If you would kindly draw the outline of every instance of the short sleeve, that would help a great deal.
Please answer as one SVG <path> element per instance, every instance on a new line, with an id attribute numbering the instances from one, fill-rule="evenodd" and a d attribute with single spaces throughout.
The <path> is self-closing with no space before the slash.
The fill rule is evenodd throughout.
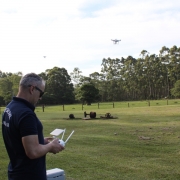
<path id="1" fill-rule="evenodd" d="M 28 115 L 22 118 L 19 123 L 19 128 L 21 137 L 27 136 L 30 135 L 36 135 L 38 134 L 37 125 L 37 120 L 36 116 L 32 115 L 34 114 L 29 114 L 31 115 Z"/>

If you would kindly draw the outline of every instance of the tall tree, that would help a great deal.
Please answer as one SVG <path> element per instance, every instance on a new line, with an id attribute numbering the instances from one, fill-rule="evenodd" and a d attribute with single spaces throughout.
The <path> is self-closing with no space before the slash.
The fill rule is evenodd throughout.
<path id="1" fill-rule="evenodd" d="M 176 82 L 174 86 L 175 87 L 171 89 L 171 94 L 175 97 L 180 97 L 180 80 L 176 81 Z"/>
<path id="2" fill-rule="evenodd" d="M 5 78 L 1 78 L 0 81 L 0 96 L 4 98 L 3 99 L 5 102 L 6 103 L 10 102 L 12 98 L 13 94 L 12 88 L 13 86 L 13 84 L 8 77 L 3 77 Z"/>
<path id="3" fill-rule="evenodd" d="M 10 101 L 14 95 L 15 96 L 17 94 L 19 85 L 19 82 L 21 78 L 22 74 L 23 73 L 20 72 L 16 73 L 12 74 L 14 73 L 2 73 L 3 75 L 4 76 L 0 77 L 0 96 L 4 98 L 3 99 L 6 103 Z"/>
<path id="4" fill-rule="evenodd" d="M 80 87 L 78 95 L 78 97 L 84 104 L 86 101 L 87 105 L 91 105 L 92 102 L 100 100 L 99 99 L 99 90 L 96 88 L 95 87 L 93 84 L 89 83 L 88 84 L 84 84 Z"/>
<path id="5" fill-rule="evenodd" d="M 68 71 L 64 68 L 54 67 L 55 68 L 46 70 L 47 74 L 46 89 L 46 96 L 50 97 L 54 100 L 54 104 L 74 103 L 74 97 L 73 90 L 74 90 L 72 82 L 71 84 L 71 79 L 67 72 Z"/>
<path id="6" fill-rule="evenodd" d="M 81 76 L 82 72 L 83 71 L 79 71 L 81 70 L 77 67 L 76 67 L 72 70 L 74 71 L 70 73 L 71 80 L 72 80 L 75 86 L 79 84 L 80 82 L 81 77 L 82 79 L 82 74 Z"/>

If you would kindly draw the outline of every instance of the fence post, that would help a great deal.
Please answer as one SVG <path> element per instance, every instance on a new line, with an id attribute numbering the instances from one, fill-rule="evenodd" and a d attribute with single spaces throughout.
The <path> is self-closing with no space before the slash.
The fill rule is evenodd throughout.
<path id="1" fill-rule="evenodd" d="M 82 104 L 82 111 L 83 109 L 83 102 Z"/>
<path id="2" fill-rule="evenodd" d="M 98 110 L 99 108 L 99 102 L 98 104 Z"/>
<path id="3" fill-rule="evenodd" d="M 150 101 L 148 101 L 148 105 L 150 106 Z"/>
<path id="4" fill-rule="evenodd" d="M 63 105 L 63 112 L 64 110 L 64 103 Z"/>
<path id="5" fill-rule="evenodd" d="M 44 107 L 45 107 L 43 103 L 42 107 L 43 113 L 44 111 Z"/>
<path id="6" fill-rule="evenodd" d="M 167 106 L 168 104 L 168 99 L 167 101 Z"/>

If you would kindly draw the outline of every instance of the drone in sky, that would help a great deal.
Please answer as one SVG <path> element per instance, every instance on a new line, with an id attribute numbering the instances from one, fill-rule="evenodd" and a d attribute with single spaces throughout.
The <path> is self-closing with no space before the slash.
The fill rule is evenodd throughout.
<path id="1" fill-rule="evenodd" d="M 118 41 L 122 41 L 121 40 L 115 39 L 111 39 L 115 45 L 116 44 L 120 42 Z"/>

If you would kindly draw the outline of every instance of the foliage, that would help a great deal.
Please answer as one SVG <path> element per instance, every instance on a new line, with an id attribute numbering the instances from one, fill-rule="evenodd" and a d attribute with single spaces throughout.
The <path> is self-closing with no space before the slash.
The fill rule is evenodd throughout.
<path id="1" fill-rule="evenodd" d="M 6 105 L 5 104 L 5 102 L 3 97 L 1 95 L 0 98 L 0 106 Z"/>
<path id="2" fill-rule="evenodd" d="M 70 73 L 71 80 L 75 83 L 74 84 L 75 87 L 79 84 L 80 80 L 83 76 L 81 75 L 82 71 L 79 71 L 81 70 L 77 67 L 75 67 L 73 71 L 73 72 Z"/>
<path id="3" fill-rule="evenodd" d="M 74 97 L 73 90 L 74 90 L 72 82 L 71 84 L 71 79 L 67 72 L 68 71 L 64 68 L 61 68 L 55 67 L 52 69 L 48 69 L 47 68 L 46 73 L 40 75 L 46 79 L 46 88 L 45 90 L 46 92 L 42 100 L 42 103 L 47 104 L 60 104 L 73 103 L 74 101 Z"/>
<path id="4" fill-rule="evenodd" d="M 16 95 L 18 91 L 18 87 L 20 79 L 22 74 L 20 73 L 15 74 L 9 73 L 10 74 L 6 74 L 6 76 L 2 78 L 0 78 L 0 96 L 3 97 L 3 101 L 4 99 L 5 103 L 8 103 L 11 99 L 13 98 L 11 97 Z"/>
<path id="5" fill-rule="evenodd" d="M 180 80 L 179 80 L 175 83 L 175 87 L 171 89 L 171 94 L 176 97 L 180 97 Z"/>
<path id="6" fill-rule="evenodd" d="M 39 74 L 45 81 L 46 79 L 46 90 L 41 102 L 43 104 L 60 104 L 73 103 L 75 99 L 73 92 L 74 90 L 72 82 L 71 84 L 71 79 L 67 72 L 66 68 L 61 68 L 55 67 L 52 69 L 47 69 L 46 71 Z M 16 95 L 18 91 L 19 82 L 23 74 L 19 72 L 14 74 L 10 73 L 4 73 L 0 71 L 0 95 L 3 99 L 0 103 L 3 103 L 4 100 L 6 104 L 7 103 L 13 98 L 11 97 Z"/>
<path id="7" fill-rule="evenodd" d="M 93 84 L 87 83 L 89 84 L 83 84 L 79 89 L 78 96 L 79 94 L 79 99 L 83 102 L 85 102 L 89 105 L 93 102 L 98 100 L 99 98 L 99 90 L 96 88 L 95 87 Z"/>
<path id="8" fill-rule="evenodd" d="M 101 64 L 102 68 L 101 71 L 103 73 L 98 76 L 102 78 L 96 82 L 99 86 L 98 88 L 102 97 L 102 101 L 137 100 L 156 99 L 160 99 L 166 97 L 171 97 L 170 89 L 173 88 L 175 82 L 180 79 L 180 48 L 177 48 L 177 46 L 174 46 L 170 49 L 164 46 L 160 51 L 160 55 L 151 54 L 145 50 L 141 51 L 140 58 L 136 59 L 131 56 L 126 57 L 128 58 L 114 59 L 109 58 L 107 59 L 103 59 Z"/>
<path id="9" fill-rule="evenodd" d="M 85 84 L 92 84 L 95 88 L 99 90 L 100 102 L 113 101 L 121 101 L 144 100 L 155 100 L 165 98 L 174 98 L 174 90 L 170 90 L 175 87 L 175 83 L 180 79 L 180 47 L 174 46 L 170 48 L 163 46 L 158 54 L 151 54 L 146 50 L 142 50 L 138 59 L 131 56 L 113 59 L 109 58 L 103 58 L 102 60 L 100 73 L 98 72 L 93 72 L 87 77 L 82 75 L 82 71 L 77 67 L 74 68 L 73 72 L 70 73 L 70 77 L 65 68 L 61 68 L 55 67 L 52 69 L 47 69 L 46 71 L 38 74 L 46 80 L 46 92 L 42 99 L 42 103 L 47 104 L 58 104 L 73 103 L 78 101 L 83 100 L 79 92 L 81 87 Z M 14 92 L 16 92 L 17 86 L 14 86 L 14 82 L 9 79 L 4 80 L 4 83 L 10 84 L 8 85 L 2 85 L 2 81 L 0 87 L 4 86 L 4 93 L 3 94 L 1 89 L 0 95 L 7 101 L 9 100 Z M 12 76 L 12 73 L 4 73 L 0 71 L 0 79 L 4 79 Z M 10 91 L 12 93 L 5 94 Z"/>

